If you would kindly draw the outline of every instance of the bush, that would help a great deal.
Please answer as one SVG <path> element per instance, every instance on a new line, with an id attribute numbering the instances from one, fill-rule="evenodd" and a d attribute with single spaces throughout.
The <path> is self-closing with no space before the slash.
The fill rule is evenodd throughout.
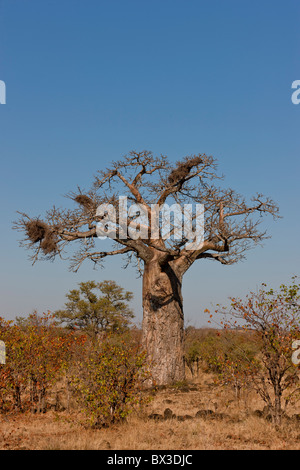
<path id="1" fill-rule="evenodd" d="M 92 426 L 97 427 L 107 426 L 125 419 L 132 410 L 135 404 L 143 404 L 146 400 L 141 388 L 143 381 L 149 378 L 149 373 L 146 367 L 146 360 L 145 353 L 140 351 L 138 346 L 134 346 L 123 341 L 116 341 L 115 338 L 110 339 L 108 338 L 101 345 L 93 343 L 85 358 L 81 360 L 77 367 L 76 373 L 73 373 L 71 380 L 71 386 L 76 395 L 79 402 L 84 409 Z"/>
<path id="2" fill-rule="evenodd" d="M 237 327 L 239 322 L 240 326 L 252 341 L 254 348 L 259 346 L 259 352 L 254 360 L 249 353 L 249 343 L 247 351 L 242 343 L 236 350 L 239 356 L 237 361 L 224 363 L 224 373 L 235 380 L 237 375 L 243 376 L 264 401 L 269 409 L 273 423 L 277 426 L 281 424 L 282 417 L 286 411 L 287 406 L 299 400 L 299 381 L 298 370 L 292 360 L 294 340 L 299 340 L 300 322 L 300 285 L 297 281 L 297 277 L 293 277 L 291 285 L 282 285 L 276 290 L 267 288 L 265 283 L 256 293 L 250 292 L 245 299 L 231 298 L 231 306 L 229 311 L 224 307 L 218 311 L 230 317 L 224 325 L 226 329 Z"/>
<path id="3" fill-rule="evenodd" d="M 57 328 L 50 314 L 44 314 L 40 317 L 35 313 L 27 319 L 19 319 L 19 323 L 17 324 L 0 319 L 0 339 L 6 343 L 6 364 L 0 367 L 1 410 L 6 411 L 13 407 L 17 411 L 24 411 L 29 408 L 33 411 L 45 411 L 46 403 L 46 395 L 49 390 L 61 376 L 68 365 L 73 348 L 77 344 L 81 344 L 83 337 L 78 338 L 72 333 Z"/>

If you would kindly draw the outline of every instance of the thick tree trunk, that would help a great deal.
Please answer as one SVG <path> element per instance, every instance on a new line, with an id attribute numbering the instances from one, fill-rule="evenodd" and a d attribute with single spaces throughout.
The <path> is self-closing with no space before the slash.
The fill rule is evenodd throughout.
<path id="1" fill-rule="evenodd" d="M 148 355 L 148 359 L 151 363 L 151 369 L 153 380 L 153 384 L 164 385 L 173 383 L 184 380 L 185 375 L 184 368 L 184 350 L 183 346 L 184 324 L 182 299 L 181 290 L 181 276 L 177 275 L 169 262 L 162 266 L 156 261 L 151 261 L 145 264 L 143 280 L 143 346 L 146 350 Z"/>

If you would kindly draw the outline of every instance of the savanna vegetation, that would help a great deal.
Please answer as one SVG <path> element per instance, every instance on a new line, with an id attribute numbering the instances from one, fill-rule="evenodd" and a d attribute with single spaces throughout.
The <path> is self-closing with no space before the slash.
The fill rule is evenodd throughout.
<path id="1" fill-rule="evenodd" d="M 82 283 L 68 294 L 65 308 L 51 314 L 34 314 L 11 321 L 0 319 L 0 338 L 6 344 L 6 363 L 0 365 L 0 409 L 2 448 L 82 448 L 149 449 L 157 448 L 174 449 L 221 448 L 300 448 L 300 414 L 298 406 L 300 395 L 299 368 L 295 353 L 295 345 L 300 338 L 299 311 L 300 286 L 294 277 L 290 286 L 283 285 L 276 291 L 263 284 L 258 292 L 249 294 L 245 299 L 231 298 L 229 307 L 217 306 L 214 313 L 206 310 L 212 328 L 185 327 L 184 350 L 186 380 L 169 386 L 153 385 L 149 380 L 151 372 L 141 345 L 141 331 L 131 323 L 133 316 L 129 305 L 132 295 L 110 280 L 100 284 L 92 282 Z M 217 325 L 213 319 L 221 314 L 223 319 Z M 39 441 L 34 437 L 39 432 Z"/>

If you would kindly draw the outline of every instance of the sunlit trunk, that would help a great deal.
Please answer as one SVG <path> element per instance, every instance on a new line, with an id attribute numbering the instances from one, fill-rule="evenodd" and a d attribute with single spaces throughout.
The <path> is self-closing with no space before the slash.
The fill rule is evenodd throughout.
<path id="1" fill-rule="evenodd" d="M 168 263 L 161 267 L 157 262 L 151 261 L 145 265 L 143 281 L 143 345 L 147 352 L 149 361 L 151 361 L 151 369 L 153 380 L 153 384 L 162 385 L 169 384 L 184 380 L 185 375 L 184 370 L 184 354 L 183 341 L 184 325 L 183 310 L 181 290 L 181 280 Z"/>

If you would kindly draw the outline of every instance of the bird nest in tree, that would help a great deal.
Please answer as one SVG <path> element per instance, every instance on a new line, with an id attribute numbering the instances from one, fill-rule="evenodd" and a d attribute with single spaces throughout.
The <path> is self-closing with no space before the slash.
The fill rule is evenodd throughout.
<path id="1" fill-rule="evenodd" d="M 93 206 L 93 202 L 88 196 L 81 194 L 79 195 L 77 195 L 74 199 L 75 201 L 84 207 L 84 208 L 89 209 Z"/>
<path id="2" fill-rule="evenodd" d="M 26 223 L 26 232 L 29 239 L 32 243 L 40 242 L 41 249 L 43 250 L 44 254 L 50 254 L 56 251 L 57 247 L 57 238 L 53 231 L 48 224 L 40 220 L 31 220 Z"/>
<path id="3" fill-rule="evenodd" d="M 196 156 L 182 163 L 179 163 L 177 167 L 171 172 L 168 179 L 169 183 L 173 184 L 183 180 L 190 172 L 193 167 L 198 165 L 202 163 L 202 158 L 198 156 Z"/>
<path id="4" fill-rule="evenodd" d="M 24 225 L 26 225 L 26 229 L 27 235 L 31 242 L 35 243 L 42 240 L 45 236 L 46 232 L 49 230 L 49 226 L 44 222 L 39 220 L 31 220 Z"/>
<path id="5" fill-rule="evenodd" d="M 44 254 L 50 254 L 55 252 L 56 250 L 57 252 L 57 238 L 53 232 L 51 231 L 49 232 L 48 232 L 43 240 L 42 239 L 41 245 L 42 251 L 43 249 Z"/>

